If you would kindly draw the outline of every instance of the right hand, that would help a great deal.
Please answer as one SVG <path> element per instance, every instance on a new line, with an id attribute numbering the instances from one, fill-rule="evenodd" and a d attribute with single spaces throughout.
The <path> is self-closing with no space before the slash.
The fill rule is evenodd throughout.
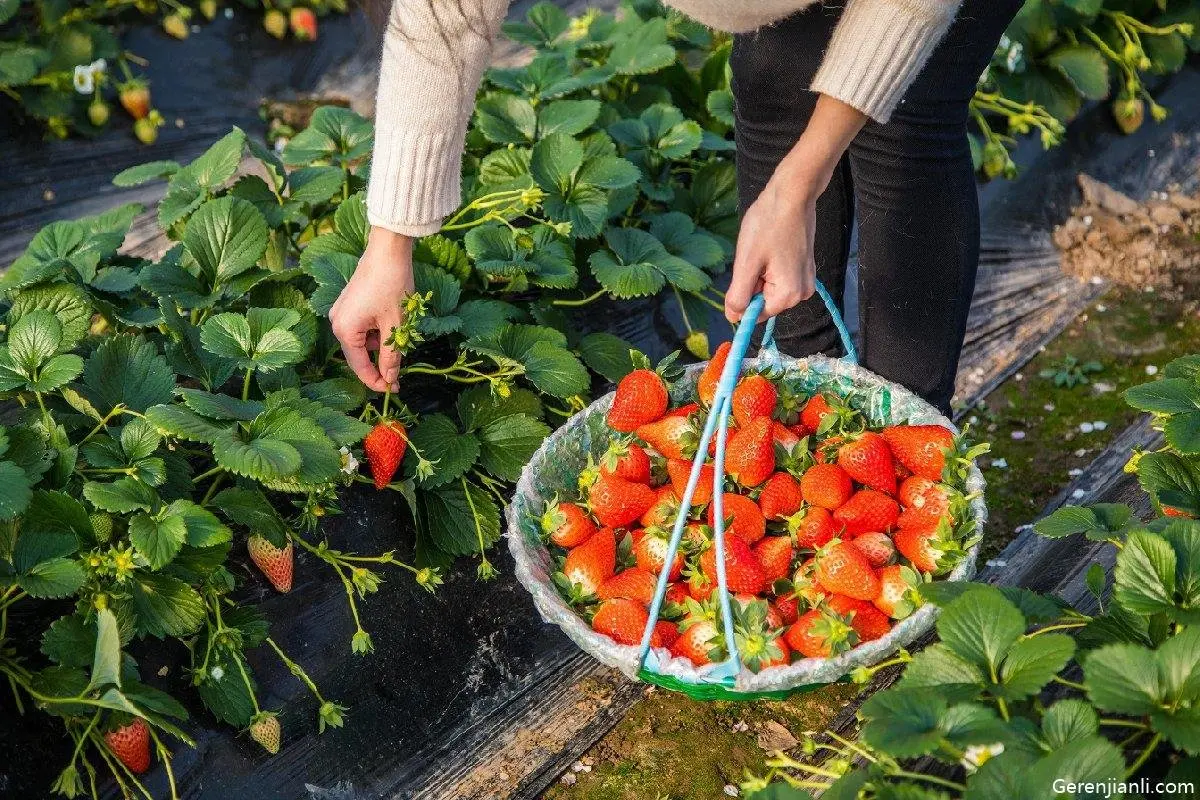
<path id="1" fill-rule="evenodd" d="M 367 247 L 351 278 L 330 310 L 329 316 L 334 334 L 340 343 L 348 365 L 367 387 L 376 391 L 396 390 L 401 355 L 390 346 L 381 346 L 390 336 L 393 329 L 402 323 L 404 299 L 415 291 L 412 266 L 412 238 L 378 227 L 371 227 Z M 379 351 L 378 363 L 372 362 L 371 351 Z"/>

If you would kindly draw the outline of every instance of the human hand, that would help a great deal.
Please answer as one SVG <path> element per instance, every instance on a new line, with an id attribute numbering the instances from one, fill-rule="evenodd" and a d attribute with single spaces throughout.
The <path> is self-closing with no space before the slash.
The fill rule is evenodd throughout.
<path id="1" fill-rule="evenodd" d="M 367 247 L 354 273 L 332 307 L 329 316 L 334 334 L 340 343 L 348 365 L 368 388 L 379 392 L 398 389 L 397 379 L 401 355 L 386 343 L 393 329 L 402 325 L 404 299 L 415 291 L 412 266 L 412 238 L 373 226 L 369 234 Z M 378 364 L 372 362 L 371 351 L 379 351 Z"/>

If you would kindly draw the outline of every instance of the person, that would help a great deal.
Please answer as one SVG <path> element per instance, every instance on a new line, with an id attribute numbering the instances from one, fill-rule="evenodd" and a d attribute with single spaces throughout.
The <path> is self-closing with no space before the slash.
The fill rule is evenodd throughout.
<path id="1" fill-rule="evenodd" d="M 844 292 L 853 220 L 858 222 L 858 277 L 861 359 L 864 366 L 948 411 L 974 284 L 979 248 L 979 210 L 967 133 L 968 105 L 977 81 L 1021 0 L 673 0 L 670 4 L 702 23 L 735 33 L 731 59 L 738 189 L 742 218 L 725 305 L 726 316 L 735 323 L 757 290 L 765 295 L 765 315 L 778 315 L 776 340 L 783 351 L 797 356 L 838 350 L 836 327 L 813 291 L 817 275 L 838 299 Z M 400 320 L 402 298 L 413 290 L 411 256 L 413 239 L 433 233 L 458 205 L 464 135 L 508 0 L 394 0 L 385 34 L 376 109 L 376 138 L 367 201 L 370 230 L 364 256 L 330 312 L 332 327 L 355 374 L 372 390 L 396 388 L 399 355 L 385 346 L 374 364 L 370 353 Z"/>

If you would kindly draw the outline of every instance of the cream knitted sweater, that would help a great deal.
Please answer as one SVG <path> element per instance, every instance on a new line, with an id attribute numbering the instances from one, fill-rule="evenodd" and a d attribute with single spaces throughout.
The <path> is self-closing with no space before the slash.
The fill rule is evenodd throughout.
<path id="1" fill-rule="evenodd" d="M 385 34 L 376 109 L 376 136 L 367 203 L 370 223 L 413 237 L 437 232 L 444 218 L 459 206 L 461 162 L 465 133 L 482 73 L 490 59 L 492 45 L 510 0 L 394 0 L 389 28 Z M 884 123 L 956 15 L 960 0 L 847 0 L 811 89 L 835 97 Z M 816 0 L 667 0 L 670 4 L 710 27 L 733 32 L 751 31 L 792 14 Z"/>

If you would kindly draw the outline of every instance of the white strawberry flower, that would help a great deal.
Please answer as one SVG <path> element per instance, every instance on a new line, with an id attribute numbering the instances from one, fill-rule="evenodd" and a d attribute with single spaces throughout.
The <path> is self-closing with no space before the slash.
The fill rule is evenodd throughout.
<path id="1" fill-rule="evenodd" d="M 74 87 L 77 92 L 85 95 L 93 93 L 95 88 L 94 74 L 89 65 L 77 65 L 74 70 L 73 81 Z"/>
<path id="2" fill-rule="evenodd" d="M 99 77 L 105 74 L 107 70 L 107 63 L 105 58 L 98 58 L 91 63 L 88 68 L 92 73 L 94 77 Z"/>
<path id="3" fill-rule="evenodd" d="M 341 469 L 343 473 L 350 475 L 355 474 L 358 470 L 360 462 L 346 446 L 340 447 L 341 463 Z"/>
<path id="4" fill-rule="evenodd" d="M 999 742 L 987 745 L 972 745 L 966 748 L 960 763 L 968 774 L 973 773 L 987 761 L 1003 753 L 1005 748 L 1003 744 Z"/>
<path id="5" fill-rule="evenodd" d="M 219 681 L 223 678 L 224 674 L 224 669 L 220 666 L 214 666 L 210 672 L 211 678 L 215 681 Z"/>

